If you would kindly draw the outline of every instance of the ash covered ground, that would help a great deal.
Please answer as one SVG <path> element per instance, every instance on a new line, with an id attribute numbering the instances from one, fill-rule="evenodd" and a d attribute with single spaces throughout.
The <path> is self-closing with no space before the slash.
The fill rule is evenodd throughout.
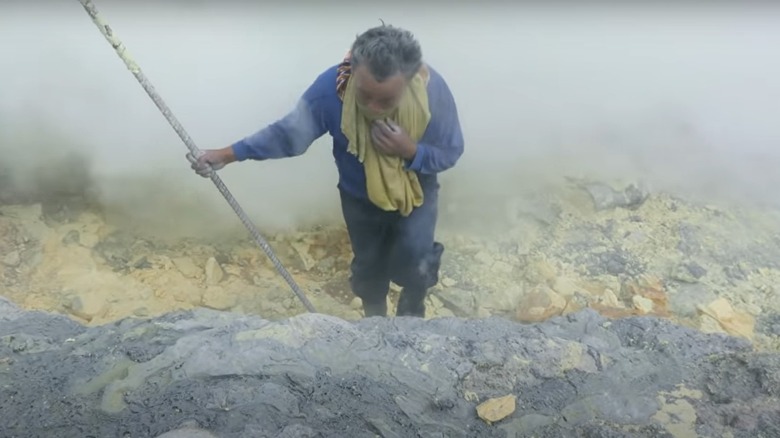
<path id="1" fill-rule="evenodd" d="M 537 436 L 683 437 L 692 436 L 780 437 L 780 354 L 755 352 L 747 341 L 721 334 L 704 334 L 655 317 L 629 317 L 610 322 L 591 308 L 528 326 L 496 317 L 475 320 L 447 317 L 430 320 L 369 318 L 354 322 L 319 314 L 304 314 L 277 321 L 204 309 L 174 312 L 152 319 L 126 319 L 110 324 L 88 328 L 64 316 L 23 310 L 4 300 L 0 304 L 0 401 L 4 419 L 0 434 L 7 437 L 81 436 L 157 436 L 180 428 L 196 428 L 220 437 L 405 437 L 412 436 L 477 437 Z M 476 408 L 482 400 L 513 395 L 516 403 L 508 416 L 492 424 L 477 417 Z"/>

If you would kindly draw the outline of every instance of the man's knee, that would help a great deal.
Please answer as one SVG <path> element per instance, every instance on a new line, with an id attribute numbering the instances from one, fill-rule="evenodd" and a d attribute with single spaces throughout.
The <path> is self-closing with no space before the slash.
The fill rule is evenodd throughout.
<path id="1" fill-rule="evenodd" d="M 365 317 L 378 316 L 386 316 L 387 312 L 387 297 L 389 290 L 390 281 L 386 275 L 376 274 L 371 271 L 356 271 L 353 266 L 353 271 L 349 278 L 351 289 L 354 295 L 360 298 L 362 302 Z"/>
<path id="2" fill-rule="evenodd" d="M 435 241 L 429 246 L 421 247 L 417 245 L 404 246 L 400 246 L 395 254 L 394 261 L 392 268 L 392 281 L 402 287 L 422 292 L 432 287 L 438 283 L 439 279 L 439 274 L 444 247 L 441 243 Z"/>
<path id="3" fill-rule="evenodd" d="M 438 282 L 441 259 L 444 249 L 443 245 L 435 241 L 427 250 L 415 257 L 410 257 L 411 264 L 401 264 L 396 272 L 395 282 L 403 287 L 398 303 L 396 315 L 401 316 L 408 316 L 425 317 L 425 300 L 429 288 L 433 287 Z"/>
<path id="4" fill-rule="evenodd" d="M 353 293 L 365 301 L 376 301 L 386 298 L 389 290 L 390 279 L 388 275 L 375 267 L 362 269 L 358 267 L 353 267 L 349 279 L 350 286 Z"/>

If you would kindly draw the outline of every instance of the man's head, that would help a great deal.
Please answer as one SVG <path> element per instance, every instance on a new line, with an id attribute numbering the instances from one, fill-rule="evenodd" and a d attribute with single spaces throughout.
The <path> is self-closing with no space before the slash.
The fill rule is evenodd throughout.
<path id="1" fill-rule="evenodd" d="M 368 30 L 357 37 L 351 49 L 353 77 L 356 82 L 357 103 L 371 115 L 379 116 L 390 112 L 396 108 L 410 79 L 418 72 L 422 65 L 422 55 L 420 45 L 409 31 L 384 24 Z"/>

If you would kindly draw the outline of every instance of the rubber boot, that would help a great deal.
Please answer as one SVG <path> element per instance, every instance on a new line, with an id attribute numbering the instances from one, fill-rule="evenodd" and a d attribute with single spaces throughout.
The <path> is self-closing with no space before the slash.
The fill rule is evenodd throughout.
<path id="1" fill-rule="evenodd" d="M 387 317 L 387 300 L 385 299 L 381 301 L 374 303 L 363 301 L 363 308 L 365 317 L 370 317 L 374 316 Z"/>
<path id="2" fill-rule="evenodd" d="M 419 291 L 409 290 L 405 288 L 401 293 L 396 311 L 396 316 L 408 316 L 424 318 L 425 316 L 426 307 L 424 301 L 426 295 L 426 291 Z"/>

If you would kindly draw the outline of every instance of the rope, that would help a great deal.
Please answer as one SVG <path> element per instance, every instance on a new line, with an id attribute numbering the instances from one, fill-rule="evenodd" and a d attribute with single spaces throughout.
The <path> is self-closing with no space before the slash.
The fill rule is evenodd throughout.
<path id="1" fill-rule="evenodd" d="M 147 93 L 185 144 L 193 157 L 198 157 L 200 152 L 193 141 L 148 80 L 136 62 L 132 59 L 123 43 L 119 39 L 112 29 L 102 18 L 91 0 L 78 0 L 82 5 L 94 23 Z M 309 312 L 316 313 L 315 309 L 304 293 L 278 259 L 269 245 L 249 219 L 247 215 L 229 191 L 216 172 L 212 171 L 209 177 L 249 231 L 255 242 L 262 248 L 274 265 L 277 270 L 285 280 Z"/>

